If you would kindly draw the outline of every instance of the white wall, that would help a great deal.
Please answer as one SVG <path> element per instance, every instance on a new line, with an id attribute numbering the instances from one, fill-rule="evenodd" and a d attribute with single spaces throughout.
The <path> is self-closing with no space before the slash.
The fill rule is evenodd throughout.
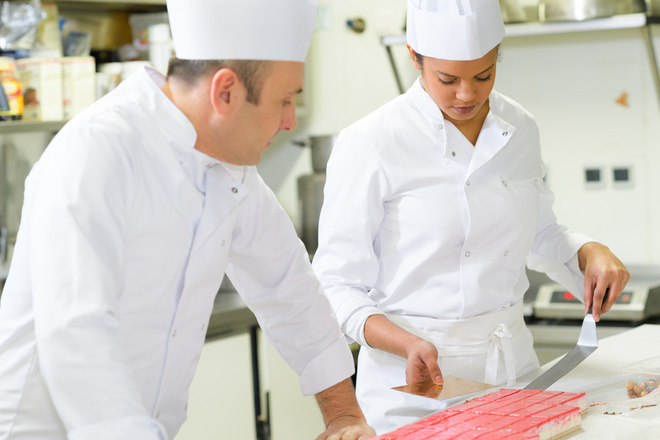
<path id="1" fill-rule="evenodd" d="M 658 95 L 653 81 L 642 28 L 539 36 L 506 38 L 502 45 L 503 59 L 499 66 L 495 88 L 519 101 L 535 116 L 540 128 L 544 158 L 549 169 L 548 183 L 556 196 L 555 212 L 561 222 L 606 244 L 627 264 L 660 264 L 660 186 L 654 180 L 656 167 L 660 166 L 660 117 Z M 313 84 L 308 116 L 301 120 L 298 136 L 335 132 L 397 95 L 392 72 L 378 35 L 401 33 L 402 11 L 392 12 L 390 26 L 362 39 L 346 30 L 341 17 L 354 16 L 346 0 L 335 0 L 335 31 L 318 31 L 309 56 L 308 78 Z M 308 152 L 288 144 L 286 140 L 266 153 L 259 169 L 297 225 L 299 221 L 295 181 L 299 175 L 312 172 Z M 399 70 L 407 87 L 417 75 L 401 46 L 395 48 Z M 604 185 L 597 189 L 584 185 L 584 166 L 600 165 L 604 173 Z M 612 166 L 631 166 L 632 186 L 614 186 L 611 180 Z M 656 46 L 660 48 L 660 28 L 654 25 Z M 616 102 L 625 93 L 627 97 L 628 107 Z M 367 0 L 354 2 L 358 6 L 372 5 Z M 346 47 L 360 47 L 350 51 Z"/>
<path id="2" fill-rule="evenodd" d="M 544 158 L 549 170 L 547 182 L 556 195 L 555 211 L 560 221 L 605 243 L 626 263 L 660 264 L 660 237 L 656 227 L 660 225 L 659 186 L 654 180 L 655 169 L 660 163 L 660 114 L 658 110 L 658 97 L 651 75 L 651 69 L 641 29 L 629 29 L 505 39 L 502 45 L 503 59 L 499 66 L 495 88 L 515 99 L 535 115 L 540 128 Z M 612 182 L 611 174 L 612 166 L 631 166 L 633 180 L 631 186 L 619 187 Z M 604 172 L 604 185 L 596 188 L 584 184 L 584 166 L 600 165 Z M 625 92 L 628 106 L 616 102 Z"/>

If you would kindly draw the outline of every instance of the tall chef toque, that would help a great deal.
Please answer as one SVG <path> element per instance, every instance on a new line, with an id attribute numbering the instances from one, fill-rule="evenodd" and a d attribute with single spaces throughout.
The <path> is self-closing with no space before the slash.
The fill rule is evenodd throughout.
<path id="1" fill-rule="evenodd" d="M 318 0 L 166 0 L 173 41 L 177 58 L 189 60 L 263 60 L 304 62 L 310 44 L 315 23 Z"/>
<path id="2" fill-rule="evenodd" d="M 498 0 L 407 0 L 407 43 L 418 53 L 422 55 L 441 59 L 462 61 L 473 60 L 481 58 L 501 42 L 504 36 L 505 29 Z"/>

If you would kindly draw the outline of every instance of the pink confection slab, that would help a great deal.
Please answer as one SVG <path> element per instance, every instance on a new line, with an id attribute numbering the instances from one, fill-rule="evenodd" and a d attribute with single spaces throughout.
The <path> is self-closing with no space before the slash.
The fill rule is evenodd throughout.
<path id="1" fill-rule="evenodd" d="M 469 427 L 467 427 L 460 425 L 456 425 L 458 426 L 450 427 L 446 428 L 437 430 L 429 440 L 452 439 L 452 440 L 465 432 L 472 431 Z"/>
<path id="2" fill-rule="evenodd" d="M 523 416 L 527 416 L 535 414 L 548 409 L 552 408 L 554 406 L 541 403 L 537 403 L 535 404 L 528 404 L 523 407 L 519 407 L 514 410 L 510 410 L 510 414 L 515 415 Z M 523 401 L 518 403 L 524 403 Z"/>
<path id="3" fill-rule="evenodd" d="M 542 392 L 542 390 L 520 390 L 516 393 L 508 396 L 498 400 L 504 402 L 512 402 L 521 401 Z"/>
<path id="4" fill-rule="evenodd" d="M 480 414 L 476 417 L 468 420 L 464 423 L 472 429 L 485 429 L 486 426 L 498 420 L 501 417 L 499 416 L 487 414 Z"/>
<path id="5" fill-rule="evenodd" d="M 586 411 L 586 395 L 583 391 L 582 393 L 564 393 L 558 396 L 552 397 L 544 402 L 545 403 L 555 405 L 564 405 L 575 406 L 579 407 L 582 411 Z"/>
<path id="6" fill-rule="evenodd" d="M 524 402 L 517 402 L 507 403 L 497 402 L 498 406 L 489 412 L 492 414 L 499 415 L 503 415 L 516 414 L 516 412 L 525 409 L 528 405 Z"/>
<path id="7" fill-rule="evenodd" d="M 503 431 L 493 431 L 491 432 L 486 432 L 475 438 L 475 440 L 539 440 L 539 435 L 533 435 L 513 434 L 509 432 Z"/>
<path id="8" fill-rule="evenodd" d="M 492 401 L 501 399 L 510 396 L 519 392 L 521 390 L 513 389 L 500 389 L 500 390 L 490 393 L 475 399 L 475 400 L 480 401 Z"/>
<path id="9" fill-rule="evenodd" d="M 504 405 L 498 401 L 489 401 L 491 402 L 486 402 L 482 405 L 471 408 L 467 412 L 478 414 L 490 414 L 499 409 Z"/>
<path id="10" fill-rule="evenodd" d="M 450 413 L 463 412 L 486 404 L 490 402 L 476 400 L 472 400 L 457 406 L 449 408 L 444 411 L 446 413 Z"/>
<path id="11" fill-rule="evenodd" d="M 581 413 L 579 408 L 571 406 L 559 405 L 561 406 L 554 406 L 542 411 L 531 415 L 531 417 L 535 418 L 539 418 L 548 420 L 563 419 L 569 419 L 575 417 L 581 417 Z"/>
<path id="12" fill-rule="evenodd" d="M 414 424 L 406 425 L 397 429 L 397 430 L 393 431 L 392 434 L 402 435 L 406 435 L 419 430 L 423 427 L 416 423 Z"/>
<path id="13" fill-rule="evenodd" d="M 466 432 L 461 434 L 453 438 L 452 440 L 471 440 L 475 439 L 483 433 L 481 433 L 477 431 L 468 431 Z"/>
<path id="14" fill-rule="evenodd" d="M 528 417 L 522 420 L 509 426 L 505 430 L 518 434 L 533 434 L 537 435 L 541 432 L 543 428 L 549 424 L 548 420 L 537 418 Z"/>
<path id="15" fill-rule="evenodd" d="M 425 427 L 421 429 L 408 434 L 401 438 L 405 438 L 405 440 L 426 440 L 434 437 L 438 433 L 437 429 L 429 427 Z"/>
<path id="16" fill-rule="evenodd" d="M 457 413 L 453 416 L 446 419 L 442 420 L 441 424 L 447 427 L 451 426 L 455 426 L 459 424 L 462 424 L 471 419 L 477 417 L 478 414 L 466 412 L 467 413 Z"/>
<path id="17" fill-rule="evenodd" d="M 501 430 L 519 421 L 523 420 L 523 416 L 506 415 L 508 416 L 497 416 L 485 427 L 489 430 Z"/>
<path id="18" fill-rule="evenodd" d="M 545 403 L 545 401 L 551 398 L 564 394 L 564 392 L 558 391 L 550 391 L 544 390 L 544 391 L 526 398 L 525 401 L 531 403 Z"/>

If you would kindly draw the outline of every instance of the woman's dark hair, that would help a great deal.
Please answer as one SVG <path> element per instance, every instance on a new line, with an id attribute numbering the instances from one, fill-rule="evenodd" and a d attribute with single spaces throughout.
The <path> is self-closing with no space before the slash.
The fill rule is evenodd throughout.
<path id="1" fill-rule="evenodd" d="M 425 56 L 418 53 L 414 50 L 412 50 L 415 61 L 416 62 L 420 65 L 420 69 L 423 69 L 424 61 Z M 501 53 L 499 46 L 500 47 L 498 44 L 497 49 L 497 62 L 501 61 Z"/>

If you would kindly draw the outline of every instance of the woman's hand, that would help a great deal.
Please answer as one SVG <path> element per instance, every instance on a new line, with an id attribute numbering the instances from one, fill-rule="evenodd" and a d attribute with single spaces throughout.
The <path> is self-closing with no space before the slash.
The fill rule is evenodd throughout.
<path id="1" fill-rule="evenodd" d="M 418 337 L 418 341 L 409 346 L 407 357 L 406 374 L 406 383 L 410 385 L 414 383 L 431 380 L 436 384 L 443 384 L 443 379 L 442 374 L 437 361 L 438 357 L 438 351 L 434 344 L 433 344 Z"/>
<path id="2" fill-rule="evenodd" d="M 607 312 L 615 303 L 630 278 L 630 274 L 621 261 L 604 245 L 595 242 L 591 242 L 584 245 L 578 252 L 579 268 L 585 272 L 584 293 L 585 314 L 593 304 L 592 311 L 595 321 L 599 322 L 601 314 Z"/>
<path id="3" fill-rule="evenodd" d="M 371 347 L 383 350 L 401 357 L 407 360 L 406 369 L 406 380 L 407 384 L 430 380 L 437 384 L 442 384 L 442 374 L 438 364 L 438 353 L 435 345 L 410 333 L 392 322 L 384 315 L 372 315 L 366 320 L 364 329 L 365 339 Z"/>

